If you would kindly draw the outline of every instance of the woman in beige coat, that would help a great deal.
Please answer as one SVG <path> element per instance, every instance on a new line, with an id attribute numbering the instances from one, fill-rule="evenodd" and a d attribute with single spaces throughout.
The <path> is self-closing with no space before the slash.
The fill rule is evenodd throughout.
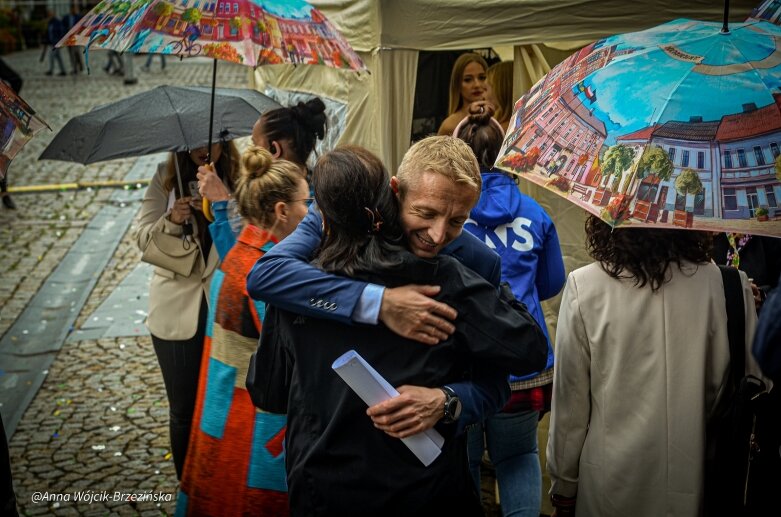
<path id="1" fill-rule="evenodd" d="M 705 422 L 718 400 L 728 374 L 729 356 L 725 299 L 721 272 L 710 260 L 711 237 L 708 233 L 682 230 L 630 229 L 614 230 L 593 215 L 586 224 L 589 252 L 596 262 L 570 273 L 562 300 L 557 329 L 553 401 L 547 454 L 548 468 L 552 482 L 551 495 L 559 517 L 567 515 L 608 517 L 647 516 L 697 517 L 702 511 Z M 756 323 L 753 296 L 745 274 L 741 273 L 747 340 L 749 344 Z"/>
<path id="2" fill-rule="evenodd" d="M 158 169 L 146 192 L 136 233 L 138 247 L 143 251 L 159 232 L 183 238 L 183 223 L 190 222 L 193 228 L 193 236 L 174 241 L 173 249 L 165 250 L 179 256 L 186 247 L 198 248 L 191 272 L 187 276 L 156 265 L 151 279 L 147 323 L 164 380 L 169 406 L 169 427 L 171 446 L 177 477 L 181 476 L 188 444 L 196 396 L 203 345 L 211 276 L 220 262 L 208 229 L 208 222 L 201 211 L 201 200 L 192 198 L 191 193 L 197 194 L 197 168 L 207 162 L 207 151 L 206 147 L 188 152 L 172 153 L 166 166 Z M 229 193 L 238 174 L 238 153 L 231 142 L 221 142 L 213 145 L 211 156 Z M 179 190 L 174 159 L 178 162 L 185 196 Z M 191 259 L 183 256 L 173 259 L 181 263 Z"/>

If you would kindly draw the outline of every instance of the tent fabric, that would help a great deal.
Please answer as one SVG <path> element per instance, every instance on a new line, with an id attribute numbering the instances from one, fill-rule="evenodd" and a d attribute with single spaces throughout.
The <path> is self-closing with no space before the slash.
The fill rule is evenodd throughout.
<path id="1" fill-rule="evenodd" d="M 333 23 L 366 63 L 371 74 L 342 71 L 320 66 L 270 66 L 257 68 L 254 74 L 257 88 L 263 91 L 265 85 L 325 96 L 348 103 L 348 116 L 340 142 L 365 146 L 380 156 L 393 174 L 409 144 L 415 87 L 417 50 L 452 50 L 501 46 L 514 46 L 515 79 L 514 94 L 517 99 L 550 69 L 576 49 L 593 40 L 613 34 L 642 30 L 678 18 L 720 21 L 723 16 L 723 2 L 710 0 L 639 0 L 632 2 L 612 0 L 441 0 L 309 0 Z M 584 246 L 584 211 L 548 192 L 521 180 L 521 188 L 535 198 L 549 212 L 557 227 L 568 272 L 590 261 Z M 744 21 L 758 0 L 731 0 L 730 13 L 732 21 Z M 554 339 L 559 297 L 543 304 L 551 335 Z"/>
<path id="2" fill-rule="evenodd" d="M 631 2 L 616 0 L 485 0 L 478 1 L 470 0 L 310 0 L 338 29 L 357 51 L 370 51 L 381 48 L 399 48 L 424 50 L 452 50 L 507 45 L 511 46 L 545 42 L 569 42 L 577 40 L 593 40 L 612 34 L 641 30 L 673 19 L 682 18 L 719 21 L 723 18 L 723 2 L 710 0 L 638 0 Z M 757 0 L 731 0 L 730 5 L 731 19 L 743 22 L 757 4 Z"/>

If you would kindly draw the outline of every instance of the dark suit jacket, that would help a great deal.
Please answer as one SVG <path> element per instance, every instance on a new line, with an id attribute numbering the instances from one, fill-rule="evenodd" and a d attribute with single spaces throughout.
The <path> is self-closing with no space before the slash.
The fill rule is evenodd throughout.
<path id="1" fill-rule="evenodd" d="M 320 318 L 308 318 L 269 306 L 259 345 L 248 372 L 247 388 L 256 406 L 273 413 L 287 413 L 286 462 L 292 515 L 308 516 L 327 515 L 480 515 L 480 503 L 469 473 L 463 436 L 447 437 L 440 456 L 426 468 L 400 441 L 374 428 L 363 403 L 330 367 L 335 359 L 354 348 L 393 385 L 439 386 L 461 379 L 473 364 L 480 364 L 505 376 L 509 373 L 523 374 L 543 368 L 547 353 L 547 339 L 525 308 L 515 308 L 499 300 L 493 286 L 449 256 L 426 260 L 402 251 L 403 265 L 363 274 L 365 280 L 390 286 L 429 282 L 442 286 L 442 300 L 458 310 L 460 317 L 455 321 L 456 331 L 451 338 L 435 347 L 403 339 L 383 326 L 348 325 Z"/>

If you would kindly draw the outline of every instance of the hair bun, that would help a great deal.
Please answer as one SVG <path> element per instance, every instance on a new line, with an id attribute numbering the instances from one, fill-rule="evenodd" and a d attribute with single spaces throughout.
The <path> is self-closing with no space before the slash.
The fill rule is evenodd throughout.
<path id="1" fill-rule="evenodd" d="M 242 175 L 249 180 L 261 177 L 268 171 L 273 161 L 273 157 L 269 151 L 264 148 L 255 145 L 251 145 L 243 152 L 241 160 L 243 168 Z"/>
<path id="2" fill-rule="evenodd" d="M 316 135 L 318 139 L 323 139 L 325 135 L 326 118 L 325 111 L 326 107 L 323 101 L 318 97 L 314 97 L 305 103 L 301 102 L 291 108 L 294 115 L 312 134 Z"/>
<path id="3" fill-rule="evenodd" d="M 478 103 L 474 102 L 468 107 L 469 117 L 469 122 L 472 123 L 482 125 L 487 125 L 495 113 L 495 108 L 491 102 L 487 102 L 476 105 Z"/>

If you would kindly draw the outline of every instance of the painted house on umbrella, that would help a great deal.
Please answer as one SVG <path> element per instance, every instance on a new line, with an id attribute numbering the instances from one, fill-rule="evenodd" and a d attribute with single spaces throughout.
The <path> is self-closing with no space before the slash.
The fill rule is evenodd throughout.
<path id="1" fill-rule="evenodd" d="M 748 219 L 755 218 L 757 209 L 765 208 L 771 218 L 781 216 L 778 201 L 781 197 L 781 183 L 775 175 L 775 162 L 781 143 L 781 95 L 776 94 L 774 103 L 759 109 L 753 104 L 745 105 L 742 113 L 727 115 L 716 121 L 702 122 L 699 117 L 692 117 L 689 122 L 671 121 L 661 125 L 645 128 L 618 138 L 618 143 L 634 147 L 637 157 L 648 144 L 661 147 L 668 155 L 674 167 L 673 175 L 665 181 L 651 174 L 641 181 L 634 192 L 635 204 L 632 217 L 646 221 L 668 222 L 668 213 L 675 210 L 705 217 L 732 219 Z M 680 195 L 675 188 L 675 181 L 684 169 L 694 170 L 702 185 L 702 190 L 696 194 Z"/>

